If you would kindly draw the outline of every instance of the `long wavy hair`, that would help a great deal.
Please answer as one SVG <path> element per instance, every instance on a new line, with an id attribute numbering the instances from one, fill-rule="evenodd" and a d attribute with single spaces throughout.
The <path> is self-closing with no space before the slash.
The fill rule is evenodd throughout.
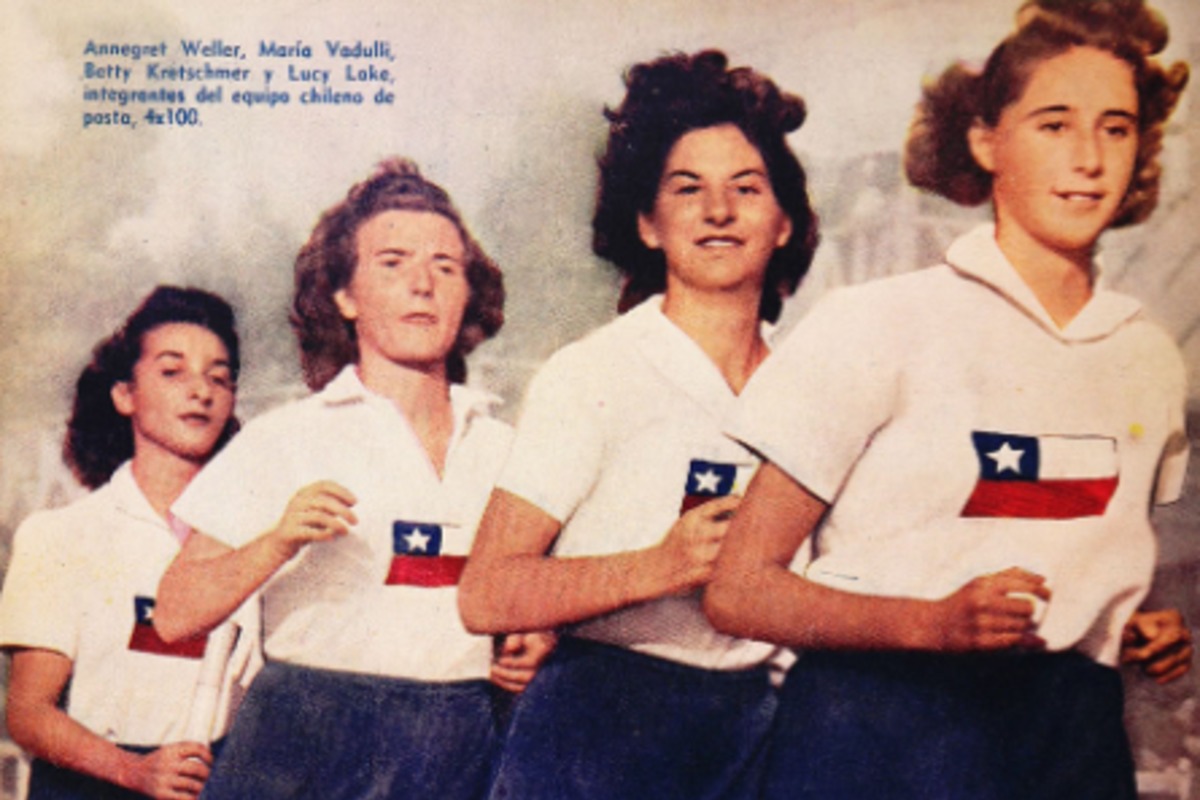
<path id="1" fill-rule="evenodd" d="M 806 107 L 801 97 L 781 91 L 772 80 L 747 67 L 729 68 L 725 53 L 707 49 L 692 55 L 674 54 L 631 67 L 625 75 L 626 95 L 619 108 L 604 110 L 610 126 L 606 150 L 599 160 L 600 171 L 597 204 L 593 220 L 593 251 L 611 262 L 625 277 L 619 308 L 620 312 L 665 289 L 667 269 L 663 252 L 646 247 L 638 232 L 637 215 L 651 213 L 667 157 L 674 144 L 689 131 L 725 124 L 734 124 L 762 155 L 776 199 L 793 224 L 793 233 L 786 245 L 776 250 L 767 267 L 759 316 L 774 322 L 781 312 L 783 299 L 793 293 L 810 266 L 818 241 L 818 220 L 809 200 L 806 174 L 786 140 L 787 134 L 800 128 L 806 117 Z"/>
<path id="2" fill-rule="evenodd" d="M 1166 67 L 1151 57 L 1164 49 L 1169 35 L 1165 20 L 1141 0 L 1033 0 L 1023 5 L 1017 15 L 1018 28 L 995 48 L 981 71 L 956 63 L 925 86 L 905 146 L 905 170 L 911 183 L 966 206 L 979 205 L 991 198 L 992 176 L 977 163 L 969 150 L 968 131 L 976 121 L 994 128 L 1004 108 L 1020 99 L 1037 65 L 1074 47 L 1091 47 L 1111 54 L 1132 67 L 1139 102 L 1138 147 L 1132 180 L 1110 227 L 1120 227 L 1144 221 L 1158 204 L 1161 174 L 1160 155 L 1165 125 L 1189 79 L 1189 67 L 1181 61 Z"/>
<path id="3" fill-rule="evenodd" d="M 303 372 L 307 385 L 315 391 L 324 387 L 345 365 L 358 362 L 358 349 L 354 325 L 342 316 L 334 301 L 334 294 L 349 284 L 357 262 L 357 233 L 361 225 L 382 212 L 394 210 L 430 212 L 442 215 L 455 225 L 464 245 L 469 298 L 457 338 L 446 360 L 447 376 L 452 382 L 465 383 L 467 373 L 466 356 L 478 345 L 495 335 L 503 325 L 505 292 L 502 273 L 469 232 L 446 191 L 422 176 L 414 162 L 394 157 L 381 163 L 369 178 L 353 186 L 343 200 L 323 213 L 295 260 L 295 290 L 290 321 L 298 341 Z"/>
<path id="4" fill-rule="evenodd" d="M 63 447 L 63 458 L 80 482 L 92 490 L 105 484 L 119 466 L 134 456 L 134 438 L 131 420 L 116 410 L 111 395 L 114 384 L 132 380 L 134 367 L 141 357 L 144 337 L 159 326 L 175 323 L 190 323 L 206 328 L 221 340 L 228 353 L 231 375 L 235 388 L 240 366 L 240 351 L 233 310 L 227 302 L 218 296 L 199 289 L 159 286 L 150 293 L 119 329 L 96 345 L 91 360 L 77 380 L 72 410 Z M 239 429 L 239 421 L 231 414 L 212 452 L 216 453 Z"/>

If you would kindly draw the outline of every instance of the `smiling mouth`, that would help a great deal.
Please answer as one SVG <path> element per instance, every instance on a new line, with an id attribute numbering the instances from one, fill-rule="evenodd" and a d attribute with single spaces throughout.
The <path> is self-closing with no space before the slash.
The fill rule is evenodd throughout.
<path id="1" fill-rule="evenodd" d="M 1055 192 L 1059 198 L 1069 202 L 1082 203 L 1093 203 L 1098 202 L 1104 198 L 1104 194 L 1100 192 L 1068 191 Z"/>
<path id="2" fill-rule="evenodd" d="M 696 243 L 698 247 L 715 249 L 740 247 L 744 244 L 743 240 L 739 238 L 730 236 L 710 236 L 699 239 Z"/>

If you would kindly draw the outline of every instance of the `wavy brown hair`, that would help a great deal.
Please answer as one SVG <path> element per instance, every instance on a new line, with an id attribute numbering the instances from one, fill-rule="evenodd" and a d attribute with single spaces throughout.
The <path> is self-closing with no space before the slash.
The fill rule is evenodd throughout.
<path id="1" fill-rule="evenodd" d="M 91 360 L 77 380 L 72 410 L 63 447 L 63 459 L 81 483 L 92 490 L 108 482 L 115 470 L 134 455 L 134 437 L 131 419 L 119 413 L 113 404 L 111 393 L 115 384 L 132 380 L 134 367 L 141 357 L 145 335 L 164 324 L 189 323 L 206 328 L 221 340 L 227 351 L 231 376 L 235 387 L 240 368 L 240 349 L 233 311 L 227 302 L 218 296 L 199 289 L 159 286 L 149 294 L 117 331 L 96 345 Z M 239 428 L 238 420 L 231 414 L 210 456 L 220 450 Z"/>
<path id="2" fill-rule="evenodd" d="M 613 263 L 625 278 L 619 308 L 621 312 L 666 288 L 666 265 L 663 252 L 646 247 L 638 232 L 637 215 L 651 213 L 666 160 L 673 145 L 688 131 L 733 123 L 762 154 L 776 199 L 791 221 L 794 230 L 787 244 L 776 250 L 768 265 L 759 313 L 764 320 L 777 320 L 784 298 L 793 294 L 810 265 L 818 242 L 818 223 L 808 195 L 806 174 L 784 137 L 802 126 L 807 112 L 802 98 L 782 91 L 771 79 L 747 67 L 729 68 L 725 53 L 707 49 L 692 55 L 674 54 L 631 67 L 625 76 L 626 96 L 618 108 L 604 110 L 610 125 L 607 147 L 599 162 L 600 173 L 597 204 L 593 220 L 593 252 Z"/>
<path id="3" fill-rule="evenodd" d="M 299 343 L 302 370 L 309 388 L 321 390 L 345 365 L 357 362 L 358 352 L 354 324 L 343 318 L 334 302 L 334 294 L 349 285 L 357 260 L 357 232 L 363 224 L 382 212 L 394 210 L 430 212 L 442 215 L 454 224 L 463 242 L 470 295 L 456 340 L 446 360 L 447 376 L 456 383 L 466 381 L 466 356 L 478 345 L 496 334 L 503 325 L 505 293 L 501 271 L 472 237 L 446 191 L 422 176 L 416 165 L 407 159 L 393 158 L 380 163 L 373 174 L 351 188 L 343 200 L 323 213 L 295 260 L 295 291 L 290 321 Z"/>
<path id="4" fill-rule="evenodd" d="M 977 121 L 994 128 L 1004 108 L 1020 99 L 1037 65 L 1074 47 L 1090 47 L 1107 52 L 1131 66 L 1139 100 L 1138 147 L 1132 179 L 1110 227 L 1120 227 L 1144 221 L 1157 205 L 1161 175 L 1160 155 L 1165 125 L 1190 77 L 1187 65 L 1181 62 L 1165 67 L 1152 57 L 1165 47 L 1169 35 L 1165 20 L 1141 0 L 1033 0 L 1020 7 L 1017 30 L 996 46 L 981 72 L 957 63 L 925 86 L 905 146 L 905 170 L 911 183 L 963 205 L 978 205 L 991 198 L 993 176 L 976 163 L 968 146 L 968 130 Z"/>

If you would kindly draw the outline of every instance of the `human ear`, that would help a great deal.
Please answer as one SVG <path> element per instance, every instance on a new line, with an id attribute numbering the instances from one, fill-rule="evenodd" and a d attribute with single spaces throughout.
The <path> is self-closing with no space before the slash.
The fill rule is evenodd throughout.
<path id="1" fill-rule="evenodd" d="M 129 381 L 120 381 L 113 384 L 110 390 L 110 397 L 117 412 L 123 416 L 130 417 L 133 415 L 135 408 Z"/>
<path id="2" fill-rule="evenodd" d="M 982 169 L 990 173 L 994 172 L 995 161 L 994 154 L 994 143 L 995 131 L 976 117 L 967 133 L 968 145 L 973 158 Z"/>
<path id="3" fill-rule="evenodd" d="M 639 236 L 645 246 L 652 250 L 661 249 L 661 241 L 659 237 L 652 216 L 639 212 L 637 218 L 637 224 Z"/>
<path id="4" fill-rule="evenodd" d="M 779 249 L 785 246 L 790 240 L 793 230 L 793 223 L 791 217 L 785 213 L 783 217 L 783 222 L 779 234 L 776 239 L 775 248 Z"/>
<path id="5" fill-rule="evenodd" d="M 333 295 L 334 302 L 341 316 L 348 321 L 353 321 L 357 319 L 358 315 L 357 305 L 348 291 L 344 288 L 335 291 Z"/>

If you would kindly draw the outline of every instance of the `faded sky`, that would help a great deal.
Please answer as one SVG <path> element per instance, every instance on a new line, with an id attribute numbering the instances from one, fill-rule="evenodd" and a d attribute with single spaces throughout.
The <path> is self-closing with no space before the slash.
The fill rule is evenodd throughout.
<path id="1" fill-rule="evenodd" d="M 5 335 L 0 344 L 0 425 L 44 424 L 62 419 L 76 373 L 91 346 L 158 281 L 192 283 L 225 293 L 239 308 L 247 353 L 246 392 L 253 394 L 297 378 L 285 315 L 292 257 L 318 214 L 385 154 L 407 154 L 449 189 L 482 242 L 505 267 L 510 289 L 509 326 L 489 352 L 532 362 L 610 313 L 612 277 L 596 266 L 588 248 L 595 152 L 604 138 L 601 106 L 620 100 L 622 69 L 665 51 L 718 47 L 807 98 L 811 119 L 792 141 L 807 163 L 898 149 L 922 78 L 957 57 L 979 60 L 1011 25 L 1016 3 L 993 0 L 806 0 L 730 3 L 721 0 L 438 2 L 174 2 L 154 1 L 51 3 L 6 0 L 0 44 L 0 315 Z M 81 130 L 84 46 L 88 40 L 126 42 L 167 40 L 177 51 L 179 37 L 225 40 L 256 51 L 258 40 L 386 39 L 396 49 L 396 106 L 317 111 L 224 106 L 205 109 L 203 128 Z M 1158 1 L 1173 27 L 1171 58 L 1187 58 L 1183 44 L 1200 40 L 1200 5 L 1191 0 Z M 546 304 L 546 276 L 555 286 Z"/>

